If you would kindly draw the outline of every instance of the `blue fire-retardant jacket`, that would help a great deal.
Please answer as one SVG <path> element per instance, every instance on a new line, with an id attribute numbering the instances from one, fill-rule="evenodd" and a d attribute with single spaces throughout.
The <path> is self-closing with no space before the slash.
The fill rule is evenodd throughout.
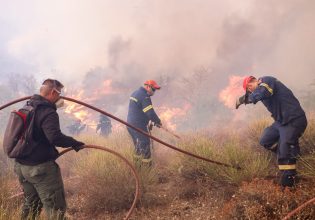
<path id="1" fill-rule="evenodd" d="M 249 101 L 255 104 L 259 101 L 261 101 L 271 113 L 274 120 L 279 122 L 284 125 L 299 117 L 305 116 L 305 113 L 301 106 L 299 102 L 290 89 L 288 89 L 285 85 L 275 78 L 269 76 L 259 78 L 260 82 L 261 81 L 255 91 L 249 95 Z"/>
<path id="2" fill-rule="evenodd" d="M 150 96 L 148 95 L 146 90 L 142 87 L 140 87 L 140 88 L 131 94 L 130 98 L 129 109 L 127 118 L 127 122 L 137 127 L 145 130 L 150 120 L 155 123 L 157 124 L 161 124 L 161 121 L 155 112 L 153 108 Z"/>

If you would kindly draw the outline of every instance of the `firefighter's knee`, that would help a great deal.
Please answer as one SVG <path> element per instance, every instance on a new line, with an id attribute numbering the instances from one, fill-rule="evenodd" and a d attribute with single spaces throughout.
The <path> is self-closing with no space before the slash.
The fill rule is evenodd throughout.
<path id="1" fill-rule="evenodd" d="M 266 149 L 276 153 L 278 148 L 278 144 L 276 143 L 271 143 L 270 140 L 269 141 L 266 137 L 262 137 L 259 142 L 260 145 Z"/>
<path id="2" fill-rule="evenodd" d="M 271 148 L 272 148 L 273 145 L 275 145 L 275 143 L 270 141 L 270 138 L 267 136 L 262 136 L 259 141 L 259 144 L 265 148 L 269 150 Z"/>

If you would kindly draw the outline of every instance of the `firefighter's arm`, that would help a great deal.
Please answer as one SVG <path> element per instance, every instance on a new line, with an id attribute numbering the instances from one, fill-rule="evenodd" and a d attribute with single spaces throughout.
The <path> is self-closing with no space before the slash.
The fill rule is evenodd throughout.
<path id="1" fill-rule="evenodd" d="M 266 83 L 260 83 L 256 90 L 252 93 L 249 96 L 249 101 L 255 104 L 259 101 L 261 101 L 270 97 L 273 95 L 274 91 L 271 85 L 270 85 Z"/>
<path id="2" fill-rule="evenodd" d="M 249 99 L 249 92 L 246 92 L 246 94 L 240 97 L 236 100 L 236 109 L 238 109 L 240 105 L 245 104 L 245 105 L 251 103 L 252 103 Z"/>
<path id="3" fill-rule="evenodd" d="M 46 118 L 42 121 L 41 126 L 42 128 L 46 137 L 50 143 L 51 144 L 60 147 L 68 148 L 66 147 L 72 147 L 77 151 L 79 147 L 83 146 L 85 144 L 82 142 L 78 141 L 71 137 L 63 134 L 60 129 L 59 117 L 57 113 L 53 112 L 46 116 Z"/>
<path id="4" fill-rule="evenodd" d="M 150 98 L 148 97 L 147 97 L 143 100 L 142 105 L 142 110 L 151 121 L 154 122 L 155 125 L 159 127 L 160 125 L 161 127 L 161 121 L 155 112 L 153 108 L 153 106 Z"/>

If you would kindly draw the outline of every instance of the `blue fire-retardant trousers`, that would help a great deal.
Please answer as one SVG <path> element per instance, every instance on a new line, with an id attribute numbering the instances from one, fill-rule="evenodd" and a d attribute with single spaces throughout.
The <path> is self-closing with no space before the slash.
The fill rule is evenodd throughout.
<path id="1" fill-rule="evenodd" d="M 128 127 L 127 129 L 129 133 L 132 138 L 135 148 L 135 156 L 141 157 L 143 158 L 142 161 L 145 162 L 151 162 L 151 155 L 150 142 L 150 138 L 144 135 L 133 129 Z M 146 128 L 139 128 L 144 131 L 148 133 L 148 129 Z"/>
<path id="2" fill-rule="evenodd" d="M 296 164 L 297 156 L 300 154 L 299 139 L 304 132 L 307 126 L 307 120 L 305 116 L 303 116 L 296 119 L 285 125 L 283 125 L 276 121 L 269 127 L 265 129 L 260 140 L 260 144 L 267 149 L 273 151 L 277 153 L 278 164 L 281 175 L 281 185 L 290 187 L 294 185 L 294 180 L 296 173 Z"/>

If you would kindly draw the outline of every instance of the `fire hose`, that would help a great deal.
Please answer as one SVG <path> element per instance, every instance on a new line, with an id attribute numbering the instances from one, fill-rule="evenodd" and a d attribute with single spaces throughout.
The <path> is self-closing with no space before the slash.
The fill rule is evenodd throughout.
<path id="1" fill-rule="evenodd" d="M 79 104 L 98 112 L 111 118 L 129 127 L 159 143 L 174 150 L 190 156 L 207 162 L 226 167 L 233 168 L 239 170 L 242 168 L 239 166 L 232 165 L 217 161 L 206 158 L 192 153 L 176 147 L 161 140 L 136 127 L 111 114 L 104 111 L 98 108 L 78 100 L 71 98 L 63 96 L 61 96 L 62 99 Z M 27 96 L 13 101 L 6 104 L 0 107 L 0 111 L 1 110 L 9 106 L 22 101 L 27 100 L 31 98 L 31 96 Z"/>
<path id="2" fill-rule="evenodd" d="M 84 148 L 87 148 L 100 150 L 108 152 L 114 155 L 124 161 L 130 169 L 135 179 L 135 193 L 133 202 L 131 206 L 124 219 L 129 219 L 136 205 L 137 200 L 138 201 L 140 193 L 140 179 L 137 173 L 137 172 L 131 163 L 124 157 L 120 154 L 115 151 L 112 150 L 105 147 L 98 146 L 94 145 L 84 145 Z M 64 154 L 74 149 L 70 148 L 67 148 L 61 152 L 60 153 L 58 158 Z M 23 195 L 25 193 L 21 192 L 10 197 L 9 199 L 12 199 Z"/>
<path id="3" fill-rule="evenodd" d="M 299 206 L 299 207 L 287 214 L 282 220 L 288 220 L 303 209 L 307 206 L 313 203 L 314 205 L 315 203 L 315 198 L 313 198 Z"/>

